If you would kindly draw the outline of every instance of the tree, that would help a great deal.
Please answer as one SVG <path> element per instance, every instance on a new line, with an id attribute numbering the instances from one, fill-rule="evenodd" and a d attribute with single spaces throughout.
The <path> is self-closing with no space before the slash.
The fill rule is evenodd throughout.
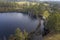
<path id="1" fill-rule="evenodd" d="M 23 34 L 19 28 L 17 28 L 15 34 L 16 40 L 24 40 L 25 38 Z"/>
<path id="2" fill-rule="evenodd" d="M 60 30 L 60 20 L 59 22 L 60 18 L 60 14 L 59 13 L 55 13 L 55 14 L 52 15 L 52 14 L 48 17 L 48 21 L 46 26 L 50 31 L 55 32 L 59 32 Z"/>
<path id="3" fill-rule="evenodd" d="M 49 9 L 49 13 L 50 15 L 48 17 L 47 21 L 47 25 L 45 27 L 49 29 L 49 30 L 53 32 L 57 32 L 60 31 L 60 20 L 59 22 L 60 18 L 60 16 L 59 12 L 60 14 L 59 9 L 57 4 L 53 4 L 53 6 L 50 5 Z M 56 7 L 56 5 L 57 5 L 57 6 Z"/>
<path id="4" fill-rule="evenodd" d="M 25 40 L 28 40 L 28 34 L 24 29 L 24 34 Z"/>

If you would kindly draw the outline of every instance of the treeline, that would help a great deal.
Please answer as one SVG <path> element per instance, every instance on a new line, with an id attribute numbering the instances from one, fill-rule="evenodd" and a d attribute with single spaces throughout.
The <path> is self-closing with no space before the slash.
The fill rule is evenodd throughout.
<path id="1" fill-rule="evenodd" d="M 4 2 L 0 2 L 0 12 L 5 12 L 14 11 L 17 5 L 15 4 L 17 3 L 14 3 L 10 2 L 12 3 Z"/>
<path id="2" fill-rule="evenodd" d="M 0 12 L 18 12 L 25 11 L 21 9 L 25 9 L 23 8 L 27 5 L 25 4 L 22 5 L 15 2 L 0 2 Z"/>
<path id="3" fill-rule="evenodd" d="M 44 4 L 45 3 L 39 3 L 33 2 L 35 3 L 31 2 L 26 2 L 23 4 L 22 4 L 18 2 L 0 2 L 0 12 L 26 12 L 27 13 L 31 12 L 32 13 L 37 13 L 34 11 L 41 11 L 46 9 L 46 6 L 49 6 Z"/>

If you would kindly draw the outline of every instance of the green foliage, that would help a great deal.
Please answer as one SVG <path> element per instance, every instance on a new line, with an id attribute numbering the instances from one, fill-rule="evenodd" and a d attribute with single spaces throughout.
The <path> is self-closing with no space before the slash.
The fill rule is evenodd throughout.
<path id="1" fill-rule="evenodd" d="M 32 5 L 32 3 L 30 3 L 29 7 L 27 3 L 21 5 L 20 3 L 19 5 L 17 1 L 17 3 L 15 2 L 0 2 L 0 10 L 1 8 L 0 12 L 16 12 L 14 11 L 19 12 L 26 12 L 24 13 L 33 12 L 31 13 L 36 15 L 39 14 L 43 14 L 46 9 L 46 5 L 45 5 L 42 3 L 38 4 L 37 2 L 35 5 Z"/>
<path id="2" fill-rule="evenodd" d="M 28 36 L 28 34 L 24 29 L 24 32 L 23 32 L 18 28 L 17 27 L 15 34 L 16 40 L 27 40 Z"/>
<path id="3" fill-rule="evenodd" d="M 38 5 L 36 4 L 29 7 L 31 8 L 28 10 L 33 12 L 31 13 L 38 14 L 43 14 L 43 13 L 45 9 L 44 7 L 46 7 L 42 4 L 40 4 Z"/>
<path id="4" fill-rule="evenodd" d="M 53 6 L 47 8 L 50 8 L 48 9 L 49 13 L 49 15 L 47 19 L 47 23 L 46 28 L 48 28 L 50 31 L 55 32 L 60 32 L 60 14 L 59 9 L 57 4 L 53 4 Z M 56 7 L 56 5 L 57 5 L 57 6 Z M 50 10 L 51 11 L 49 11 L 49 10 Z"/>
<path id="5" fill-rule="evenodd" d="M 48 17 L 48 21 L 46 27 L 51 31 L 56 32 L 60 32 L 60 14 L 58 13 L 54 13 L 56 14 L 52 14 Z"/>
<path id="6" fill-rule="evenodd" d="M 24 34 L 25 40 L 28 40 L 28 34 L 24 29 Z"/>
<path id="7" fill-rule="evenodd" d="M 17 27 L 15 34 L 16 40 L 24 40 L 24 36 L 20 29 L 18 28 Z"/>
<path id="8" fill-rule="evenodd" d="M 49 13 L 48 11 L 45 11 L 43 14 L 44 17 L 47 18 L 48 18 L 50 14 Z"/>

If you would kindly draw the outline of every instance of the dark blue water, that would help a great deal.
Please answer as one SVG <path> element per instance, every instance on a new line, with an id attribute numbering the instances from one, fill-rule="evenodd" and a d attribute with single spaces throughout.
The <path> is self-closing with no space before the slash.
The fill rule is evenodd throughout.
<path id="1" fill-rule="evenodd" d="M 29 32 L 30 32 L 36 29 L 36 28 L 38 24 L 38 20 L 36 19 L 31 19 L 31 17 L 29 17 L 29 16 L 22 13 L 0 13 L 0 37 L 5 36 L 7 36 L 14 33 L 16 29 L 16 28 L 20 28 L 23 32 L 24 29 Z"/>

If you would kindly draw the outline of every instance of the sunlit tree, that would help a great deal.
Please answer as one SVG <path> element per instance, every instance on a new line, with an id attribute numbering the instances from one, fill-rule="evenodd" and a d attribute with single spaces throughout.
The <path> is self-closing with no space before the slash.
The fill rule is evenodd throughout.
<path id="1" fill-rule="evenodd" d="M 18 28 L 17 27 L 15 34 L 16 40 L 24 40 L 25 38 L 22 31 Z"/>

